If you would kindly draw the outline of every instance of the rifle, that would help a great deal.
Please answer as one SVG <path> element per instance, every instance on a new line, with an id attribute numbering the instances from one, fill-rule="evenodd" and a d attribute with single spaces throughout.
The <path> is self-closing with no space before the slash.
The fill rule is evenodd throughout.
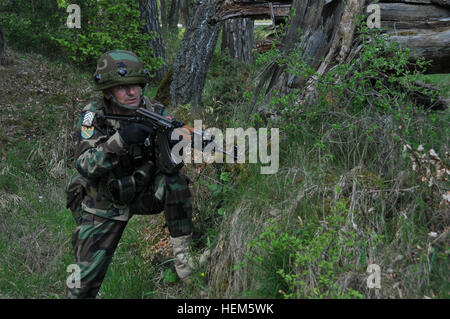
<path id="1" fill-rule="evenodd" d="M 168 174 L 178 171 L 185 164 L 173 156 L 171 149 L 173 142 L 169 139 L 172 133 L 175 129 L 183 139 L 191 142 L 191 147 L 195 147 L 194 137 L 201 138 L 202 144 L 202 150 L 210 143 L 215 143 L 215 150 L 237 159 L 237 151 L 235 150 L 233 154 L 225 150 L 215 141 L 213 136 L 204 131 L 188 126 L 183 122 L 173 118 L 168 118 L 141 107 L 136 110 L 136 115 L 129 116 L 125 115 L 102 115 L 102 118 L 128 122 L 140 123 L 152 128 L 152 134 L 145 140 L 144 146 L 150 146 L 154 140 L 157 150 L 154 155 L 156 164 L 161 171 Z"/>

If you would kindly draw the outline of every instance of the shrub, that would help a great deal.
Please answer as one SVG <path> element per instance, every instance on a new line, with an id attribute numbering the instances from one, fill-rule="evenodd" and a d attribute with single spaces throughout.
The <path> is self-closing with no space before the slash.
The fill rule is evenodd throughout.
<path id="1" fill-rule="evenodd" d="M 81 23 L 81 28 L 68 29 L 66 25 L 68 14 L 65 9 L 69 2 L 62 0 L 56 1 L 36 1 L 32 2 L 26 1 L 15 2 L 18 6 L 14 6 L 8 2 L 0 2 L 0 9 L 5 12 L 0 21 L 5 30 L 8 42 L 18 49 L 27 50 L 34 50 L 49 56 L 72 60 L 80 66 L 90 70 L 95 67 L 98 58 L 105 52 L 115 49 L 121 49 L 130 50 L 136 53 L 150 72 L 159 68 L 163 63 L 162 58 L 154 58 L 152 49 L 146 42 L 152 37 L 144 31 L 144 20 L 140 18 L 139 2 L 131 0 L 120 1 L 116 0 L 87 0 L 80 3 Z"/>
<path id="2" fill-rule="evenodd" d="M 321 221 L 311 220 L 287 231 L 281 231 L 279 226 L 271 220 L 268 227 L 261 234 L 258 239 L 251 242 L 250 247 L 260 250 L 258 255 L 248 255 L 248 259 L 259 268 L 263 270 L 265 280 L 270 282 L 263 285 L 262 294 L 274 297 L 281 295 L 285 298 L 340 298 L 363 297 L 361 293 L 351 288 L 343 289 L 338 284 L 339 277 L 344 273 L 356 269 L 355 265 L 348 262 L 353 256 L 353 248 L 356 244 L 356 232 L 352 229 L 347 217 L 348 209 L 346 202 L 344 197 L 336 203 L 331 214 Z"/>
<path id="3" fill-rule="evenodd" d="M 104 52 L 115 49 L 124 49 L 133 51 L 138 55 L 146 67 L 151 71 L 159 68 L 163 62 L 160 58 L 154 58 L 152 48 L 148 46 L 147 41 L 152 37 L 144 32 L 144 22 L 140 17 L 139 2 L 130 0 L 123 1 L 115 0 L 111 1 L 101 0 L 97 1 L 91 0 L 84 2 L 82 10 L 82 25 L 80 29 L 72 29 L 72 33 L 69 38 L 53 37 L 54 40 L 59 43 L 71 59 L 81 65 L 95 66 L 98 57 Z"/>
<path id="4" fill-rule="evenodd" d="M 298 103 L 300 91 L 296 88 L 284 95 L 276 92 L 265 101 L 263 116 L 255 116 L 253 125 L 261 124 L 278 127 L 283 136 L 280 148 L 280 168 L 277 176 L 255 176 L 247 186 L 256 192 L 251 199 L 247 193 L 242 200 L 248 214 L 271 214 L 272 207 L 279 207 L 280 214 L 270 223 L 240 226 L 249 233 L 255 232 L 250 248 L 240 247 L 247 252 L 247 264 L 238 268 L 241 273 L 231 278 L 253 278 L 247 285 L 250 294 L 261 297 L 308 298 L 337 298 L 382 297 L 422 297 L 426 295 L 449 295 L 441 283 L 448 258 L 448 244 L 441 243 L 448 229 L 448 205 L 443 170 L 447 167 L 448 139 L 447 128 L 448 112 L 431 112 L 413 100 L 408 92 L 421 89 L 414 85 L 411 75 L 417 76 L 426 65 L 425 61 L 418 61 L 416 65 L 409 64 L 409 52 L 373 30 L 362 26 L 359 30 L 360 48 L 359 57 L 347 64 L 338 65 L 320 77 L 303 62 L 301 52 L 292 52 L 286 57 L 279 57 L 276 49 L 262 56 L 258 62 L 262 68 L 275 59 L 277 63 L 287 65 L 293 75 L 317 75 L 315 97 L 308 103 Z M 367 289 L 365 283 L 367 276 L 365 267 L 371 263 L 381 264 L 383 275 L 382 290 Z M 234 295 L 240 287 L 227 277 L 226 285 L 221 291 L 233 290 Z M 312 186 L 316 187 L 313 193 L 296 202 L 297 196 Z M 265 181 L 271 184 L 271 189 L 263 191 L 252 187 Z M 261 199 L 268 200 L 272 196 L 277 199 L 261 210 Z M 428 234 L 439 237 L 431 243 Z M 305 222 L 294 223 L 296 217 L 302 218 Z M 245 221 L 233 216 L 239 225 Z M 414 150 L 426 150 L 423 154 Z"/>

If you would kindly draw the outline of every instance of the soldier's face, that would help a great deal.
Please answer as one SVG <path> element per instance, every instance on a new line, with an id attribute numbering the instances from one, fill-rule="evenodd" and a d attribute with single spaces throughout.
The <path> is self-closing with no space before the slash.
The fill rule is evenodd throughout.
<path id="1" fill-rule="evenodd" d="M 119 103 L 128 105 L 133 106 L 138 106 L 140 102 L 141 94 L 141 86 L 136 84 L 132 84 L 134 85 L 122 85 L 111 88 L 111 92 L 118 101 Z"/>

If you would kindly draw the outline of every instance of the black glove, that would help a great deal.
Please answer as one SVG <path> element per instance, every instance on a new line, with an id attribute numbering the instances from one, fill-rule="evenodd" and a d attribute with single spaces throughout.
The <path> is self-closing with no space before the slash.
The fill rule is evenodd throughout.
<path id="1" fill-rule="evenodd" d="M 119 133 L 124 142 L 128 145 L 135 144 L 139 144 L 143 143 L 148 136 L 152 133 L 152 129 L 142 124 L 136 123 L 129 123 L 119 129 Z"/>

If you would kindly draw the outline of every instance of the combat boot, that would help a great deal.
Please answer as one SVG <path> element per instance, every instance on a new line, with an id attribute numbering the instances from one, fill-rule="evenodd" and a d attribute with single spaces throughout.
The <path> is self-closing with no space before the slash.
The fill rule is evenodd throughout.
<path id="1" fill-rule="evenodd" d="M 179 277 L 183 282 L 188 282 L 188 277 L 192 274 L 193 264 L 192 257 L 189 251 L 192 241 L 192 234 L 176 237 L 171 237 L 171 241 L 173 249 L 173 253 L 175 258 L 174 262 L 176 271 Z"/>
<path id="2" fill-rule="evenodd" d="M 194 262 L 192 256 L 190 252 L 190 247 L 192 243 L 192 234 L 176 237 L 171 237 L 171 241 L 173 249 L 175 260 L 174 262 L 176 271 L 179 277 L 183 282 L 187 283 L 190 281 L 189 277 L 191 274 L 194 267 Z M 210 254 L 209 249 L 200 256 L 199 263 L 200 266 L 205 263 Z"/>

